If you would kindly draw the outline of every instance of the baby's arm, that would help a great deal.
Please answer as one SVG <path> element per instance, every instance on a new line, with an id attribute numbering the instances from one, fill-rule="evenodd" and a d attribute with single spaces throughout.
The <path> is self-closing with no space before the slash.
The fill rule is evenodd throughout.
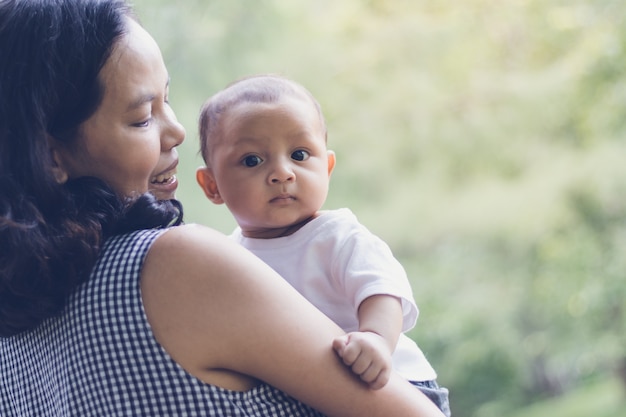
<path id="1" fill-rule="evenodd" d="M 402 309 L 401 302 L 397 297 L 386 295 L 375 295 L 366 299 L 360 304 L 358 312 L 359 320 L 359 330 L 337 338 L 333 341 L 333 347 L 346 365 L 373 389 L 379 389 L 385 386 L 389 379 L 392 369 L 392 361 L 391 356 L 394 350 L 402 330 Z"/>
<path id="2" fill-rule="evenodd" d="M 385 388 L 373 391 L 364 386 L 340 363 L 328 342 L 344 334 L 339 327 L 308 302 L 280 276 L 258 258 L 221 234 L 201 226 L 190 224 L 172 228 L 155 242 L 147 255 L 141 278 L 142 300 L 155 338 L 182 368 L 204 382 L 237 391 L 247 391 L 256 385 L 252 378 L 261 379 L 329 416 L 354 417 L 444 417 L 438 408 L 423 394 L 394 372 Z"/>

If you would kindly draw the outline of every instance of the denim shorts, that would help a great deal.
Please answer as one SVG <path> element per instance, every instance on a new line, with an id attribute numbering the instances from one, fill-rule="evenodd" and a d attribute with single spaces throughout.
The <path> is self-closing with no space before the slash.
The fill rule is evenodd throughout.
<path id="1" fill-rule="evenodd" d="M 451 413 L 449 401 L 449 392 L 447 388 L 441 387 L 434 381 L 410 381 L 410 383 L 417 387 L 420 391 L 426 395 L 447 417 L 451 417 Z"/>

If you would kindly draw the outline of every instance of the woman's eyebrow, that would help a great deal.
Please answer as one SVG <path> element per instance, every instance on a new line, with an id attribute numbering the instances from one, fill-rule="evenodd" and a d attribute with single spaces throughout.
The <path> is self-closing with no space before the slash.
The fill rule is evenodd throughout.
<path id="1" fill-rule="evenodd" d="M 127 112 L 136 109 L 140 107 L 144 104 L 152 101 L 156 98 L 154 94 L 145 94 L 132 101 L 129 105 L 127 109 Z"/>
<path id="2" fill-rule="evenodd" d="M 127 109 L 127 112 L 136 109 L 141 106 L 145 103 L 153 101 L 156 97 L 156 96 L 157 95 L 148 93 L 140 96 L 135 100 L 132 101 L 129 105 Z M 170 82 L 170 78 L 168 76 L 165 86 L 165 88 L 166 92 L 169 87 Z"/>

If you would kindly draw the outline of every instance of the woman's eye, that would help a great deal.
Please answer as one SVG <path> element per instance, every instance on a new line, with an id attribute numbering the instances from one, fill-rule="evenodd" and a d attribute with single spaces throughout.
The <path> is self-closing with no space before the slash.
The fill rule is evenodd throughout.
<path id="1" fill-rule="evenodd" d="M 138 127 L 147 127 L 149 124 L 151 119 L 147 119 L 147 120 L 133 124 L 133 126 Z"/>
<path id="2" fill-rule="evenodd" d="M 246 167 L 253 167 L 258 165 L 262 162 L 261 158 L 255 155 L 249 155 L 244 158 L 242 162 Z"/>
<path id="3" fill-rule="evenodd" d="M 291 155 L 291 158 L 297 161 L 302 161 L 306 160 L 310 156 L 308 152 L 303 150 L 296 150 L 298 151 L 294 151 Z"/>

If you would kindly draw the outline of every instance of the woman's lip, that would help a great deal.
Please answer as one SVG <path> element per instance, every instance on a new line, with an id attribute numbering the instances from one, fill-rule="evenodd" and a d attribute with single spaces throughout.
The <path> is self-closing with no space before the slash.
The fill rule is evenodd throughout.
<path id="1" fill-rule="evenodd" d="M 151 178 L 150 183 L 154 185 L 160 185 L 165 184 L 171 181 L 176 179 L 175 174 L 176 176 L 176 168 L 178 164 L 177 160 L 167 168 Z"/>
<path id="2" fill-rule="evenodd" d="M 175 194 L 178 187 L 178 181 L 176 176 L 173 175 L 169 177 L 168 176 L 166 181 L 162 182 L 151 182 L 149 186 L 149 190 L 157 199 L 161 200 L 165 200 L 175 198 Z"/>
<path id="3" fill-rule="evenodd" d="M 159 199 L 163 200 L 175 198 L 175 193 L 178 186 L 178 181 L 176 175 L 176 168 L 179 160 L 177 160 L 167 168 L 151 178 L 149 185 L 149 191 Z"/>
<path id="4" fill-rule="evenodd" d="M 158 175 L 152 178 L 150 182 L 153 184 L 159 185 L 160 184 L 164 184 L 176 178 L 176 170 L 172 170 Z"/>

